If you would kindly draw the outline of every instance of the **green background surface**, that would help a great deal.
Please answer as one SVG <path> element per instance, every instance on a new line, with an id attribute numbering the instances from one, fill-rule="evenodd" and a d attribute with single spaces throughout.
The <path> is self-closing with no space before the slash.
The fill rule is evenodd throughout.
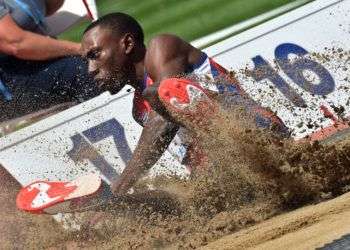
<path id="1" fill-rule="evenodd" d="M 245 20 L 294 1 L 295 0 L 97 0 L 99 16 L 109 13 L 118 11 L 128 13 L 137 19 L 141 24 L 145 31 L 146 41 L 155 35 L 161 33 L 171 33 L 176 34 L 189 41 L 196 39 L 239 22 Z M 80 40 L 83 31 L 88 24 L 87 20 L 79 24 L 59 37 L 76 41 Z"/>

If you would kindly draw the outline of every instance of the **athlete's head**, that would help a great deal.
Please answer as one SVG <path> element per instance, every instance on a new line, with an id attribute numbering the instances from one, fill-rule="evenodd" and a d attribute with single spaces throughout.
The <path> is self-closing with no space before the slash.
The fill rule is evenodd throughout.
<path id="1" fill-rule="evenodd" d="M 82 43 L 82 47 L 83 53 L 88 60 L 89 64 L 89 71 L 97 81 L 98 85 L 104 89 L 116 93 L 126 84 L 129 79 L 133 77 L 134 71 L 133 65 L 137 60 L 141 60 L 143 55 L 139 55 L 144 47 L 144 36 L 143 31 L 139 23 L 132 17 L 123 13 L 112 13 L 102 17 L 88 26 L 84 32 Z"/>

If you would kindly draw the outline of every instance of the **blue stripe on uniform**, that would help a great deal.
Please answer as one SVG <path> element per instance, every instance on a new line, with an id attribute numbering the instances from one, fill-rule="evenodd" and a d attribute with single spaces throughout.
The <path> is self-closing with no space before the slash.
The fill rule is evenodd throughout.
<path id="1" fill-rule="evenodd" d="M 211 72 L 214 78 L 218 77 L 219 75 L 219 73 L 218 68 L 217 70 L 214 64 L 213 66 L 210 62 Z"/>
<path id="2" fill-rule="evenodd" d="M 191 67 L 191 71 L 190 72 L 194 71 L 194 70 L 199 68 L 200 67 L 204 64 L 208 57 L 206 53 L 202 52 L 199 62 L 196 62 L 198 63 L 192 65 Z"/>

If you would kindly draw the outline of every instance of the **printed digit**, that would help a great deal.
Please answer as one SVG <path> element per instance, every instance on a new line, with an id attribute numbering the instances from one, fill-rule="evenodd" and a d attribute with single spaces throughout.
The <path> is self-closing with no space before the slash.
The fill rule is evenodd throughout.
<path id="1" fill-rule="evenodd" d="M 105 177 L 110 181 L 111 181 L 119 176 L 118 175 L 115 169 L 107 162 L 103 156 L 99 154 L 95 148 L 80 134 L 77 134 L 73 136 L 72 135 L 71 139 L 73 143 L 73 148 L 67 153 L 68 155 L 76 164 L 84 160 L 89 160 L 94 166 L 98 168 Z"/>
<path id="2" fill-rule="evenodd" d="M 87 130 L 82 133 L 92 144 L 100 141 L 108 137 L 112 136 L 116 147 L 119 154 L 122 160 L 126 163 L 130 160 L 132 156 L 132 152 L 127 142 L 123 126 L 115 119 L 112 119 L 105 122 Z"/>
<path id="3" fill-rule="evenodd" d="M 257 81 L 261 81 L 267 79 L 271 81 L 282 94 L 296 106 L 300 107 L 304 107 L 307 105 L 306 104 L 303 98 L 293 89 L 289 86 L 286 82 L 278 73 L 265 59 L 260 56 L 257 56 L 252 59 L 255 65 L 254 70 L 250 72 L 250 75 Z"/>
<path id="4" fill-rule="evenodd" d="M 285 43 L 278 46 L 275 51 L 275 57 L 277 62 L 279 66 L 286 74 L 289 77 L 298 85 L 305 90 L 312 94 L 319 95 L 326 95 L 334 91 L 335 87 L 335 83 L 333 78 L 329 72 L 321 65 L 317 62 L 305 57 L 308 53 L 305 49 L 295 44 L 289 43 Z M 320 81 L 318 84 L 314 84 L 306 79 L 303 73 L 306 69 L 313 72 L 319 77 Z M 292 61 L 287 58 L 291 54 L 298 55 L 298 59 Z"/>

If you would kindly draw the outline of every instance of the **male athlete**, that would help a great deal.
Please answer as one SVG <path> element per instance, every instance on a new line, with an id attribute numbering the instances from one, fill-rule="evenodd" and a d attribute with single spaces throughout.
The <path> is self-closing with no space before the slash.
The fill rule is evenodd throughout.
<path id="1" fill-rule="evenodd" d="M 134 119 L 144 127 L 137 146 L 131 159 L 118 180 L 112 186 L 113 194 L 120 195 L 126 193 L 144 172 L 153 166 L 163 153 L 179 130 L 192 132 L 195 138 L 196 132 L 211 133 L 209 127 L 221 119 L 216 119 L 220 112 L 219 104 L 222 99 L 220 95 L 227 97 L 223 92 L 228 91 L 234 103 L 244 104 L 248 112 L 252 113 L 257 126 L 266 128 L 273 126 L 281 133 L 287 133 L 286 127 L 273 113 L 259 106 L 246 96 L 236 80 L 231 77 L 225 69 L 216 63 L 204 53 L 176 36 L 166 34 L 157 36 L 150 41 L 147 49 L 144 44 L 144 35 L 141 27 L 137 21 L 129 15 L 121 13 L 113 13 L 105 16 L 88 26 L 84 33 L 82 44 L 83 55 L 89 60 L 89 71 L 98 83 L 99 87 L 114 94 L 121 90 L 127 84 L 131 85 L 135 90 L 133 113 Z M 196 145 L 183 141 L 187 164 L 194 168 L 200 163 L 201 147 Z M 230 84 L 218 84 L 214 81 L 209 82 L 208 78 L 217 79 L 223 79 Z M 187 77 L 189 73 L 198 76 L 198 80 Z"/>

